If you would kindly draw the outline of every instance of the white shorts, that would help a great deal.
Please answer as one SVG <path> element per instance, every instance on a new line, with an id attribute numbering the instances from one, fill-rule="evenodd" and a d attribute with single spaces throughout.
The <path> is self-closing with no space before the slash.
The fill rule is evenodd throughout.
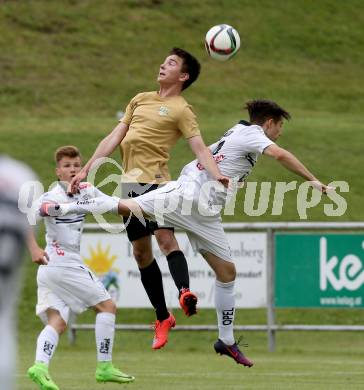
<path id="1" fill-rule="evenodd" d="M 101 281 L 85 266 L 74 267 L 52 266 L 43 265 L 38 268 L 37 280 L 38 288 L 38 300 L 36 308 L 36 313 L 45 324 L 47 320 L 46 310 L 51 308 L 58 311 L 65 322 L 68 322 L 70 309 L 76 313 L 80 313 L 86 310 L 86 309 L 111 298 Z"/>
<path id="2" fill-rule="evenodd" d="M 192 200 L 186 202 L 178 188 L 179 184 L 176 182 L 171 182 L 163 187 L 139 196 L 133 199 L 141 208 L 146 213 L 151 216 L 151 219 L 156 220 L 159 226 L 175 226 L 180 228 L 185 231 L 193 248 L 203 254 L 209 252 L 226 261 L 232 261 L 230 247 L 228 243 L 227 238 L 222 226 L 220 214 L 214 215 L 201 215 L 198 209 L 197 200 Z M 191 213 L 186 206 L 190 201 Z M 170 205 L 170 211 L 166 212 L 166 205 Z M 162 222 L 158 216 L 159 215 L 163 217 Z M 158 200 L 163 198 L 163 202 Z"/>

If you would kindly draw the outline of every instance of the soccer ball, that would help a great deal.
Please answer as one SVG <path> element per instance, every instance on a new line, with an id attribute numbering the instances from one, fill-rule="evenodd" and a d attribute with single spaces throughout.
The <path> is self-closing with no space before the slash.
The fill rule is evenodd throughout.
<path id="1" fill-rule="evenodd" d="M 221 61 L 226 61 L 236 54 L 240 47 L 240 38 L 238 32 L 234 28 L 229 25 L 225 24 L 221 24 L 213 27 L 207 32 L 205 40 L 205 46 L 208 54 L 214 59 Z"/>

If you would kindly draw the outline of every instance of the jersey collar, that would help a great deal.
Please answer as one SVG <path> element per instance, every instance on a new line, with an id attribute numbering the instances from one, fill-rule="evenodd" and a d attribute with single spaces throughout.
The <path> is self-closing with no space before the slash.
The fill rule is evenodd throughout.
<path id="1" fill-rule="evenodd" d="M 69 194 L 67 193 L 68 183 L 60 181 L 58 181 L 58 185 L 61 189 L 67 196 L 72 198 L 73 196 L 73 194 Z M 78 192 L 79 194 L 79 191 Z"/>
<path id="2" fill-rule="evenodd" d="M 239 123 L 240 124 L 247 126 L 250 126 L 251 124 L 251 123 L 245 120 L 240 120 Z"/>
<path id="3" fill-rule="evenodd" d="M 251 126 L 253 125 L 249 122 L 245 120 L 241 120 L 240 119 L 239 124 L 246 126 Z M 259 131 L 260 131 L 264 134 L 265 134 L 264 130 L 261 126 L 257 125 L 254 125 L 258 127 Z"/>

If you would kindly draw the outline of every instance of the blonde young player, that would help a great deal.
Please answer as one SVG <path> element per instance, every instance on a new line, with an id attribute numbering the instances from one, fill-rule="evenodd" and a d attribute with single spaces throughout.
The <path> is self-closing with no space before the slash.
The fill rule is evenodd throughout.
<path id="1" fill-rule="evenodd" d="M 50 376 L 48 370 L 48 366 L 55 352 L 58 343 L 59 337 L 66 329 L 70 310 L 79 313 L 89 308 L 93 308 L 96 313 L 95 332 L 97 352 L 97 358 L 96 381 L 101 382 L 112 382 L 125 383 L 134 381 L 134 377 L 123 373 L 112 365 L 112 353 L 114 337 L 116 307 L 101 282 L 83 263 L 80 256 L 80 243 L 85 214 L 72 214 L 66 217 L 56 217 L 45 220 L 46 234 L 46 250 L 40 248 L 33 234 L 29 238 L 28 245 L 33 262 L 40 265 L 37 273 L 38 297 L 36 313 L 46 325 L 39 335 L 37 341 L 35 363 L 28 371 L 28 376 L 44 390 L 55 390 L 59 389 Z M 59 180 L 56 186 L 41 197 L 40 202 L 66 202 L 71 199 L 66 193 L 67 186 L 75 175 L 81 170 L 81 161 L 80 154 L 77 148 L 73 146 L 65 146 L 58 149 L 55 154 L 56 166 L 56 174 Z M 72 200 L 84 200 L 97 196 L 100 192 L 88 183 L 80 183 L 79 192 L 72 196 Z"/>
<path id="2" fill-rule="evenodd" d="M 220 212 L 225 203 L 228 191 L 218 183 L 214 179 L 197 159 L 184 167 L 178 180 L 170 183 L 164 187 L 143 195 L 133 200 L 117 200 L 105 196 L 82 205 L 76 203 L 57 205 L 42 204 L 42 211 L 45 215 L 49 214 L 62 215 L 72 212 L 82 213 L 86 212 L 99 213 L 107 210 L 116 211 L 122 215 L 129 215 L 131 210 L 137 215 L 141 216 L 141 212 L 150 218 L 154 218 L 185 230 L 193 247 L 199 251 L 214 271 L 216 275 L 215 290 L 215 303 L 217 314 L 219 337 L 214 346 L 216 352 L 230 357 L 240 364 L 250 367 L 254 364 L 243 355 L 234 339 L 233 328 L 235 310 L 234 283 L 236 272 L 227 239 L 222 226 Z M 247 103 L 251 123 L 242 121 L 227 131 L 220 141 L 210 146 L 212 152 L 223 175 L 230 177 L 233 183 L 243 182 L 252 170 L 259 156 L 263 154 L 275 159 L 286 168 L 304 178 L 321 191 L 326 192 L 328 187 L 323 184 L 291 153 L 275 144 L 280 135 L 283 119 L 290 119 L 290 114 L 272 101 L 264 100 L 256 100 Z"/>

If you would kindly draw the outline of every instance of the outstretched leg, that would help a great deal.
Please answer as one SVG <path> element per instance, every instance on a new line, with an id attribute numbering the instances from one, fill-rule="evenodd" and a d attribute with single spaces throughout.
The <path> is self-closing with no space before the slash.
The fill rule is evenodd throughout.
<path id="1" fill-rule="evenodd" d="M 121 215 L 127 217 L 131 216 L 131 212 L 144 225 L 146 225 L 145 216 L 139 205 L 133 199 L 120 199 L 116 197 L 111 197 L 104 194 L 104 195 L 94 198 L 86 200 L 67 203 L 63 203 L 45 202 L 41 204 L 39 212 L 41 216 L 49 216 L 53 217 L 66 215 L 71 213 L 82 214 L 86 213 L 91 214 L 103 214 L 108 212 Z"/>

